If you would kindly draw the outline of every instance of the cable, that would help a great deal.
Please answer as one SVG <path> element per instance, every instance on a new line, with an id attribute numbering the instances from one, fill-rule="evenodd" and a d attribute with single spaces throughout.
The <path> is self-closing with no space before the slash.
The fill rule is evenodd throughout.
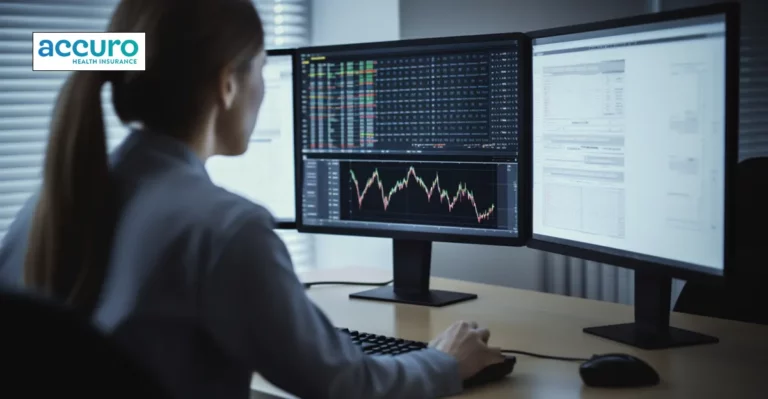
<path id="1" fill-rule="evenodd" d="M 303 283 L 305 289 L 308 289 L 315 285 L 346 285 L 369 286 L 385 286 L 391 284 L 394 280 L 390 280 L 385 282 L 364 282 L 342 281 L 320 281 Z M 500 352 L 513 354 L 524 355 L 539 358 L 552 360 L 576 362 L 584 362 L 590 359 L 568 357 L 554 356 L 538 354 L 519 350 L 502 349 Z"/>
<path id="2" fill-rule="evenodd" d="M 512 350 L 502 349 L 501 352 L 503 353 L 507 353 L 525 355 L 544 359 L 564 361 L 580 362 L 584 362 L 590 359 L 581 358 L 563 357 L 538 354 L 524 351 L 516 350 Z"/>
<path id="3" fill-rule="evenodd" d="M 385 286 L 391 284 L 394 280 L 390 280 L 385 282 L 365 282 L 343 281 L 323 281 L 311 282 L 303 283 L 305 289 L 308 289 L 316 285 L 344 285 L 367 286 Z"/>

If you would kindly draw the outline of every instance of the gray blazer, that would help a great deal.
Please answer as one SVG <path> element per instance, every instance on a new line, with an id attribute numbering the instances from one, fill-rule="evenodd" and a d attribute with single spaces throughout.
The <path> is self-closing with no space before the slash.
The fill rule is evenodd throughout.
<path id="1" fill-rule="evenodd" d="M 252 372 L 258 372 L 275 385 L 301 398 L 429 398 L 453 395 L 462 390 L 455 358 L 433 349 L 391 357 L 369 357 L 336 330 L 323 313 L 308 298 L 294 271 L 286 247 L 273 231 L 273 218 L 264 208 L 212 184 L 203 164 L 187 146 L 169 137 L 135 130 L 111 156 L 113 178 L 117 184 L 119 213 L 109 267 L 101 300 L 93 319 L 97 326 L 116 337 L 139 361 L 156 373 L 179 398 L 248 398 Z M 28 231 L 36 200 L 34 195 L 15 219 L 0 248 L 0 282 L 21 289 L 21 278 Z"/>

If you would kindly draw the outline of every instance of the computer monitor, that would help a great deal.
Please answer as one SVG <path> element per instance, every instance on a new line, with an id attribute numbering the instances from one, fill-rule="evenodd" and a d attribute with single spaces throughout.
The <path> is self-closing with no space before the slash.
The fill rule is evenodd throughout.
<path id="1" fill-rule="evenodd" d="M 269 50 L 263 72 L 265 87 L 265 95 L 259 112 L 258 119 L 247 150 L 243 155 L 231 157 L 217 156 L 210 158 L 206 164 L 206 169 L 214 183 L 261 205 L 270 211 L 278 223 L 278 228 L 295 228 L 295 192 L 293 108 L 293 80 L 294 52 L 290 50 Z"/>
<path id="2" fill-rule="evenodd" d="M 522 168 L 526 109 L 525 89 L 529 41 L 519 33 L 305 48 L 297 50 L 298 74 L 295 88 L 297 101 L 297 224 L 300 232 L 387 237 L 393 238 L 394 285 L 351 295 L 355 298 L 381 300 L 433 306 L 441 306 L 477 297 L 473 294 L 429 290 L 429 281 L 432 241 L 440 241 L 523 246 L 528 234 L 519 193 L 525 191 Z"/>
<path id="3" fill-rule="evenodd" d="M 671 278 L 723 277 L 730 254 L 729 185 L 737 161 L 738 63 L 739 8 L 729 5 L 700 8 L 532 33 L 533 111 L 532 150 L 533 221 L 531 247 L 628 268 L 635 269 L 635 323 L 585 329 L 589 333 L 648 349 L 716 342 L 716 338 L 670 327 Z"/>

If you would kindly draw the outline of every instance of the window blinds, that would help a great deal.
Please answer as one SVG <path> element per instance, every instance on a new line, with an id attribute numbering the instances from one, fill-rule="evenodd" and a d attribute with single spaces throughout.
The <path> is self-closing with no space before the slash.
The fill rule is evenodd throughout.
<path id="1" fill-rule="evenodd" d="M 768 3 L 764 0 L 742 0 L 741 76 L 740 87 L 740 154 L 739 160 L 755 157 L 768 157 L 768 7 Z"/>
<path id="2" fill-rule="evenodd" d="M 118 0 L 0 0 L 0 241 L 27 198 L 39 187 L 51 115 L 57 93 L 69 72 L 32 72 L 32 32 L 39 31 L 75 32 L 92 31 L 104 31 Z M 307 0 L 256 0 L 255 3 L 264 21 L 267 48 L 304 46 L 309 40 Z M 280 234 L 290 251 L 297 269 L 314 267 L 314 250 L 311 236 L 298 234 L 294 231 L 281 231 Z M 103 106 L 110 151 L 126 137 L 127 131 L 113 112 L 110 89 L 107 84 L 102 95 Z"/>
<path id="3" fill-rule="evenodd" d="M 267 48 L 275 49 L 280 48 L 293 48 L 309 45 L 310 31 L 309 0 L 254 0 L 256 6 L 263 23 L 265 32 L 265 40 Z"/>
<path id="4" fill-rule="evenodd" d="M 740 0 L 741 8 L 741 54 L 740 77 L 739 160 L 756 157 L 763 157 L 768 156 L 768 0 Z M 720 2 L 716 0 L 661 0 L 662 10 L 668 10 L 705 5 Z"/>

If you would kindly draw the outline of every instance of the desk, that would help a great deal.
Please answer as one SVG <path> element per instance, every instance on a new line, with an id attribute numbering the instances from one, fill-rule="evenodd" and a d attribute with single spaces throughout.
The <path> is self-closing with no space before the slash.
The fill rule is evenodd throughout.
<path id="1" fill-rule="evenodd" d="M 413 340 L 428 341 L 456 320 L 474 320 L 491 330 L 491 346 L 565 356 L 588 357 L 594 354 L 618 352 L 632 354 L 645 360 L 659 372 L 663 383 L 655 387 L 629 390 L 597 389 L 583 386 L 578 373 L 578 364 L 533 358 L 520 355 L 513 373 L 503 381 L 465 392 L 461 397 L 482 399 L 503 398 L 706 398 L 747 399 L 768 397 L 768 327 L 675 313 L 671 315 L 672 325 L 720 337 L 719 344 L 655 351 L 645 351 L 582 333 L 584 327 L 633 321 L 633 310 L 630 306 L 503 287 L 432 277 L 432 288 L 477 293 L 479 299 L 441 308 L 435 308 L 348 299 L 348 294 L 370 288 L 351 286 L 314 286 L 309 291 L 309 295 L 337 326 Z M 331 269 L 313 271 L 300 275 L 301 281 L 385 281 L 391 278 L 391 271 L 371 269 Z M 288 397 L 256 375 L 251 386 L 254 390 Z"/>

